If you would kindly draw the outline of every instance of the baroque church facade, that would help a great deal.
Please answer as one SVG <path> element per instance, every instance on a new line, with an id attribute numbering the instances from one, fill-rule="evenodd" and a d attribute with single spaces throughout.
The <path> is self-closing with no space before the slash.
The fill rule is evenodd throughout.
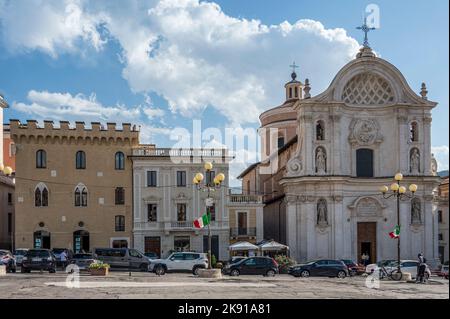
<path id="1" fill-rule="evenodd" d="M 423 253 L 429 259 L 438 259 L 438 221 L 433 200 L 433 195 L 439 182 L 431 152 L 431 111 L 438 104 L 428 100 L 426 88 L 423 83 L 419 96 L 412 90 L 399 70 L 387 61 L 375 56 L 369 46 L 365 44 L 355 58 L 343 67 L 336 75 L 327 90 L 311 98 L 309 80 L 303 87 L 303 96 L 292 106 L 297 115 L 297 147 L 287 162 L 284 177 L 279 181 L 285 195 L 286 211 L 286 242 L 290 248 L 291 256 L 300 262 L 320 258 L 346 258 L 359 261 L 362 254 L 368 254 L 371 262 L 384 259 L 397 259 L 397 242 L 388 235 L 397 224 L 397 207 L 395 198 L 384 199 L 379 189 L 394 182 L 393 176 L 400 171 L 404 176 L 403 185 L 417 184 L 419 188 L 413 199 L 405 199 L 400 202 L 401 259 L 416 258 L 418 253 Z"/>

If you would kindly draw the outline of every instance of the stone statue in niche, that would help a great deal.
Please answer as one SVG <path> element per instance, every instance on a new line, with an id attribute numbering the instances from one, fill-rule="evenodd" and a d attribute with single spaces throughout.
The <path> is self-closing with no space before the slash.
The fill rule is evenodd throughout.
<path id="1" fill-rule="evenodd" d="M 420 156 L 419 152 L 417 148 L 415 148 L 411 150 L 410 161 L 410 172 L 413 173 L 419 173 L 420 169 Z"/>
<path id="2" fill-rule="evenodd" d="M 318 147 L 316 151 L 316 172 L 319 173 L 325 173 L 326 171 L 326 154 L 323 148 L 322 147 Z"/>
<path id="3" fill-rule="evenodd" d="M 320 225 L 328 225 L 327 209 L 327 205 L 325 200 L 322 199 L 318 201 L 317 206 L 317 224 Z"/>
<path id="4" fill-rule="evenodd" d="M 411 223 L 414 224 L 421 224 L 421 211 L 420 202 L 417 200 L 413 200 L 411 203 Z"/>
<path id="5" fill-rule="evenodd" d="M 436 176 L 437 175 L 438 167 L 437 161 L 433 153 L 432 152 L 431 159 L 431 171 L 433 176 Z"/>

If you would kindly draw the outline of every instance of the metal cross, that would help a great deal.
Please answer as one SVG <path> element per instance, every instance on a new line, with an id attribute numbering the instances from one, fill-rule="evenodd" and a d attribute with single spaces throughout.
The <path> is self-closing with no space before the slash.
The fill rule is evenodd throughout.
<path id="1" fill-rule="evenodd" d="M 295 60 L 292 65 L 289 66 L 293 68 L 293 73 L 295 73 L 295 69 L 300 67 L 296 65 L 295 62 Z"/>
<path id="2" fill-rule="evenodd" d="M 367 36 L 369 31 L 377 29 L 374 27 L 368 27 L 366 19 L 366 17 L 364 17 L 364 24 L 362 26 L 355 28 L 363 31 L 365 35 L 364 38 L 364 44 L 363 42 L 364 47 L 369 47 L 368 36 Z"/>

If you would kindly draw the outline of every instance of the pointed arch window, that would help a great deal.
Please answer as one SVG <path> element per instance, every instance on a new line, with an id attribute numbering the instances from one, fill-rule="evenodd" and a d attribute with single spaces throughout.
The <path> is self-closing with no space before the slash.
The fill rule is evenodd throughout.
<path id="1" fill-rule="evenodd" d="M 35 191 L 35 207 L 46 207 L 48 206 L 49 198 L 49 194 L 48 189 L 46 185 L 42 183 L 40 183 L 36 186 Z"/>
<path id="2" fill-rule="evenodd" d="M 76 154 L 76 169 L 85 169 L 86 167 L 86 155 L 84 151 L 78 151 Z"/>
<path id="3" fill-rule="evenodd" d="M 418 123 L 415 121 L 414 121 L 410 123 L 410 134 L 409 138 L 411 142 L 418 142 Z"/>
<path id="4" fill-rule="evenodd" d="M 78 184 L 78 185 L 75 189 L 74 193 L 75 203 L 74 203 L 76 207 L 87 207 L 87 203 L 88 191 L 86 187 L 82 184 Z"/>
<path id="5" fill-rule="evenodd" d="M 46 151 L 41 149 L 36 152 L 36 168 L 46 168 Z"/>
<path id="6" fill-rule="evenodd" d="M 118 170 L 124 170 L 125 166 L 125 157 L 123 152 L 117 152 L 115 155 L 115 169 Z"/>
<path id="7" fill-rule="evenodd" d="M 321 120 L 320 120 L 316 122 L 316 140 L 324 140 L 325 138 L 325 126 L 323 121 Z"/>

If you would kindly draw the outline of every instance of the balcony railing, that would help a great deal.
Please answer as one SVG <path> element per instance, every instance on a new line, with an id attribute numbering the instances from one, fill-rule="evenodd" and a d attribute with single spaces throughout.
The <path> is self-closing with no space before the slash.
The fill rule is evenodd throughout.
<path id="1" fill-rule="evenodd" d="M 193 228 L 193 222 L 191 221 L 178 221 L 174 222 L 171 222 L 171 228 L 174 229 L 188 229 Z"/>
<path id="2" fill-rule="evenodd" d="M 230 228 L 230 236 L 233 237 L 241 237 L 239 236 L 245 237 L 252 236 L 256 236 L 256 228 L 254 227 L 250 228 Z"/>
<path id="3" fill-rule="evenodd" d="M 262 203 L 262 197 L 261 195 L 257 195 L 239 194 L 230 194 L 229 197 L 229 202 L 232 203 Z"/>
<path id="4" fill-rule="evenodd" d="M 133 149 L 133 156 L 144 156 L 167 157 L 224 157 L 228 156 L 228 149 L 199 149 L 183 148 L 179 149 L 171 148 L 156 148 L 144 147 L 141 147 Z"/>

